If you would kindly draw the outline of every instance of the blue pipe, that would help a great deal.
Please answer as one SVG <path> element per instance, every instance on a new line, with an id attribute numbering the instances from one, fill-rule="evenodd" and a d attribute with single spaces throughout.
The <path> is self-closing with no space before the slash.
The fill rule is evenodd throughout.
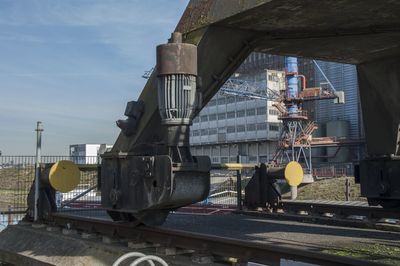
<path id="1" fill-rule="evenodd" d="M 298 98 L 298 76 L 297 78 L 298 69 L 297 58 L 295 57 L 287 57 L 286 60 L 286 67 L 288 74 L 286 75 L 287 83 L 287 90 L 286 94 L 287 98 Z M 296 116 L 298 112 L 298 107 L 296 103 L 291 103 L 287 105 L 288 115 L 291 116 Z"/>

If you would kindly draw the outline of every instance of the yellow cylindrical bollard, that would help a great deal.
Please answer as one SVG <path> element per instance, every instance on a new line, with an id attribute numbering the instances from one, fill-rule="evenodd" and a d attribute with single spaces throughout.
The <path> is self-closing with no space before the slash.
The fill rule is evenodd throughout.
<path id="1" fill-rule="evenodd" d="M 57 191 L 65 193 L 70 191 L 76 188 L 80 181 L 80 171 L 77 165 L 71 161 L 65 160 L 61 160 L 51 166 L 51 168 L 42 175 L 42 180 L 53 188 Z"/>
<path id="2" fill-rule="evenodd" d="M 291 161 L 285 168 L 284 176 L 291 189 L 291 199 L 293 200 L 297 198 L 297 186 L 300 185 L 303 179 L 304 174 L 303 170 L 301 166 L 298 162 L 294 161 Z"/>

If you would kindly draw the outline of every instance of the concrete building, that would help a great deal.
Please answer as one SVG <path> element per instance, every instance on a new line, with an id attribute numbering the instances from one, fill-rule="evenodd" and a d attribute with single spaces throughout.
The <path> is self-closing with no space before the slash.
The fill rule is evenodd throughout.
<path id="1" fill-rule="evenodd" d="M 191 135 L 190 142 L 192 146 L 192 151 L 194 155 L 206 155 L 210 156 L 213 163 L 219 163 L 236 162 L 238 154 L 243 162 L 255 163 L 268 160 L 275 152 L 281 124 L 278 119 L 278 113 L 270 101 L 258 100 L 252 100 L 247 98 L 235 96 L 226 96 L 218 93 L 201 112 L 199 116 L 195 119 L 191 128 Z"/>
<path id="2" fill-rule="evenodd" d="M 69 154 L 71 158 L 72 161 L 79 164 L 97 164 L 99 161 L 99 155 L 103 154 L 107 149 L 111 149 L 113 145 L 103 144 L 75 144 L 69 146 Z"/>
<path id="3" fill-rule="evenodd" d="M 210 156 L 213 163 L 237 162 L 237 156 L 240 156 L 240 161 L 244 163 L 256 163 L 269 161 L 276 152 L 281 123 L 278 119 L 278 111 L 272 105 L 272 101 L 252 99 L 245 97 L 224 95 L 218 92 L 194 120 L 191 129 L 191 136 L 190 140 L 193 155 L 206 155 Z M 281 56 L 274 56 L 261 53 L 252 53 L 239 68 L 233 77 L 243 80 L 246 80 L 264 87 L 266 83 L 266 74 L 265 69 L 271 69 L 282 70 L 284 67 L 285 58 Z M 300 60 L 300 70 L 308 73 L 311 78 L 311 83 L 314 78 L 314 73 L 309 70 L 310 60 Z"/>
<path id="4" fill-rule="evenodd" d="M 218 92 L 194 120 L 191 129 L 191 137 L 190 141 L 193 155 L 209 155 L 213 163 L 236 162 L 238 154 L 241 162 L 252 163 L 266 162 L 271 159 L 276 149 L 280 127 L 277 111 L 270 101 L 252 99 L 236 96 L 228 96 Z M 329 62 L 318 61 L 319 65 L 337 90 L 344 90 L 346 103 L 341 105 L 333 104 L 332 100 L 317 101 L 304 104 L 304 109 L 308 110 L 310 119 L 315 120 L 320 126 L 319 136 L 327 136 L 326 124 L 340 119 L 345 132 L 347 127 L 342 124 L 349 124 L 348 134 L 341 132 L 327 132 L 331 134 L 341 134 L 353 139 L 361 139 L 363 135 L 359 102 L 357 75 L 355 66 Z M 266 69 L 284 70 L 285 57 L 253 52 L 244 62 L 234 74 L 234 78 L 266 84 Z M 311 59 L 299 59 L 299 72 L 307 77 L 307 87 L 315 87 L 326 81 Z M 361 155 L 361 147 L 353 147 L 351 148 L 343 148 L 339 154 L 340 160 L 317 159 L 315 163 L 357 161 Z M 332 149 L 316 152 L 323 157 L 335 153 Z M 350 151 L 348 156 L 343 153 L 346 149 Z"/>

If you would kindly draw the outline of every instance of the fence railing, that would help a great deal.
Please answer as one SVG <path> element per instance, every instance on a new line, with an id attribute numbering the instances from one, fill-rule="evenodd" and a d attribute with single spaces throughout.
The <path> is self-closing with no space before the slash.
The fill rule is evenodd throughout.
<path id="1" fill-rule="evenodd" d="M 27 209 L 27 198 L 35 177 L 35 168 L 36 156 L 4 156 L 4 155 L 0 157 L 0 231 L 6 224 L 15 224 L 23 217 Z M 97 183 L 97 171 L 81 171 L 81 181 L 76 190 L 66 193 L 57 193 L 57 203 L 61 206 L 62 202 L 70 199 L 80 191 L 86 187 Z M 94 156 L 41 156 L 41 164 L 54 163 L 61 160 L 70 160 L 77 163 L 96 164 L 99 162 L 98 157 Z"/>
<path id="2" fill-rule="evenodd" d="M 15 224 L 23 217 L 27 209 L 27 198 L 35 177 L 35 156 L 0 156 L 0 230 L 9 224 Z M 98 165 L 100 161 L 98 157 L 76 156 L 41 156 L 41 161 L 43 164 L 52 163 L 62 160 L 70 160 L 78 164 L 81 171 L 81 177 L 79 185 L 73 190 L 67 193 L 56 192 L 56 203 L 58 210 L 64 212 L 81 210 L 84 215 L 91 216 L 100 208 L 101 196 L 100 192 L 97 188 L 97 183 Z M 232 163 L 228 164 L 213 164 L 211 174 L 211 187 L 209 195 L 206 200 L 195 204 L 199 207 L 212 207 L 226 209 L 231 208 L 240 208 L 243 191 L 254 170 L 255 164 L 241 164 Z M 336 173 L 341 177 L 343 173 Z"/>
<path id="3" fill-rule="evenodd" d="M 313 170 L 313 176 L 317 178 L 325 178 L 340 177 L 351 176 L 354 174 L 353 165 L 349 163 L 341 163 L 337 164 L 327 165 L 322 165 L 318 167 L 314 167 Z"/>
<path id="4" fill-rule="evenodd" d="M 27 209 L 27 198 L 35 177 L 35 156 L 0 156 L 0 230 L 9 224 L 15 224 L 23 217 Z M 67 193 L 56 192 L 56 203 L 58 210 L 64 212 L 81 210 L 84 215 L 90 216 L 100 207 L 101 197 L 100 191 L 97 188 L 97 166 L 100 161 L 98 157 L 76 156 L 41 156 L 41 164 L 54 163 L 61 160 L 70 160 L 78 164 L 81 171 L 81 177 L 79 185 L 73 190 Z M 199 203 L 199 206 L 218 206 L 222 208 L 234 208 L 237 204 L 237 178 L 238 170 L 241 169 L 248 174 L 243 177 L 245 179 L 252 175 L 252 169 L 254 169 L 254 165 L 246 165 L 230 164 L 214 165 L 211 174 L 211 186 L 209 198 Z"/>

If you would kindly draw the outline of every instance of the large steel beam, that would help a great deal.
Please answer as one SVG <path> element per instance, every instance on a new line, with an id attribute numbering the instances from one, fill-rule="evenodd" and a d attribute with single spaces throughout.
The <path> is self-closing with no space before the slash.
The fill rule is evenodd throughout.
<path id="1" fill-rule="evenodd" d="M 400 207 L 400 156 L 396 155 L 396 150 L 399 144 L 397 139 L 400 135 L 399 129 L 400 121 L 400 57 L 395 57 L 361 64 L 357 66 L 360 91 L 360 97 L 367 143 L 368 157 L 360 163 L 360 168 L 359 177 L 361 185 L 361 195 L 368 197 L 370 204 L 374 205 L 379 204 L 385 207 Z"/>
<path id="2" fill-rule="evenodd" d="M 400 57 L 395 57 L 382 60 L 364 63 L 357 66 L 361 105 L 363 114 L 368 153 L 371 156 L 375 156 L 395 154 L 398 129 L 400 122 Z"/>

